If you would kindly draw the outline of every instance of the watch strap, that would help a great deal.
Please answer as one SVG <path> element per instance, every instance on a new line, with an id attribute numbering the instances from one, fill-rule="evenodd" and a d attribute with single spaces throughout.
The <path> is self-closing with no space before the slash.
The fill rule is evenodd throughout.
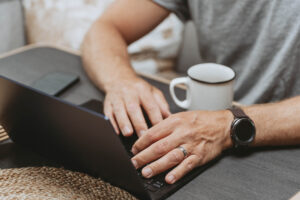
<path id="1" fill-rule="evenodd" d="M 231 111 L 235 118 L 249 118 L 241 108 L 236 106 L 233 106 L 227 110 L 230 110 Z"/>

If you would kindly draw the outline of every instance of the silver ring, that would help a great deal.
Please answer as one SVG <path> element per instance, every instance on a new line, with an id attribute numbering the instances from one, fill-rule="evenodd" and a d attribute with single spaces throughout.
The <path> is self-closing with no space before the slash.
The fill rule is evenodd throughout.
<path id="1" fill-rule="evenodd" d="M 181 150 L 185 158 L 186 156 L 187 158 L 188 153 L 184 147 L 180 146 L 176 147 Z"/>

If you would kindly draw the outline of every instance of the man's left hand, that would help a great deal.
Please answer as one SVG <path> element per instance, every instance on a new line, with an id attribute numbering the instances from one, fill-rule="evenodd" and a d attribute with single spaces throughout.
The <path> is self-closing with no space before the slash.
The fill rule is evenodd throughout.
<path id="1" fill-rule="evenodd" d="M 137 169 L 143 167 L 142 171 L 143 177 L 150 178 L 175 166 L 177 166 L 167 174 L 165 178 L 166 182 L 170 184 L 174 183 L 194 168 L 204 164 L 218 156 L 224 149 L 229 148 L 232 144 L 230 136 L 230 127 L 233 117 L 230 111 L 222 111 L 191 111 L 174 114 L 153 127 L 140 137 L 132 147 L 132 152 L 136 155 L 132 158 L 132 162 Z M 181 149 L 177 147 L 184 147 Z M 186 152 L 183 151 L 184 148 Z"/>

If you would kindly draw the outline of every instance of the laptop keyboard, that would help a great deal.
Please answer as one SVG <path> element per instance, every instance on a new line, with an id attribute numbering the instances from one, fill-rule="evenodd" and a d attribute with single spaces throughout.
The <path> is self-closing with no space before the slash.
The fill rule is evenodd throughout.
<path id="1" fill-rule="evenodd" d="M 163 188 L 166 184 L 164 180 L 161 180 L 161 177 L 159 176 L 153 178 L 147 179 L 144 178 L 140 172 L 138 172 L 138 175 L 142 178 L 144 182 L 143 185 L 144 183 L 144 187 L 147 191 L 148 190 L 152 192 L 155 192 Z M 164 179 L 164 176 L 163 177 Z"/>
<path id="2" fill-rule="evenodd" d="M 139 177 L 140 176 L 143 181 L 144 187 L 147 191 L 148 190 L 152 192 L 155 192 L 159 190 L 165 186 L 166 184 L 164 178 L 166 174 L 167 173 L 163 173 L 156 176 L 152 178 L 144 178 L 141 172 L 141 170 L 140 170 L 137 171 Z M 126 144 L 125 146 L 129 156 L 132 157 L 133 157 L 133 155 L 131 151 L 130 151 L 128 146 Z"/>
<path id="3" fill-rule="evenodd" d="M 160 174 L 154 177 L 149 179 L 143 177 L 140 170 L 136 171 L 143 181 L 143 182 L 145 189 L 151 192 L 156 192 L 163 188 L 167 184 L 164 179 L 165 176 L 167 172 L 163 173 Z M 138 138 L 137 138 L 136 134 L 130 137 L 124 137 L 121 133 L 120 138 L 129 156 L 132 157 L 134 156 L 131 151 L 131 148 L 134 143 Z M 88 102 L 81 105 L 81 106 L 99 113 L 103 113 L 102 110 L 103 107 L 102 102 L 96 100 L 92 100 Z M 149 119 L 144 110 L 143 111 L 148 127 L 152 127 Z"/>

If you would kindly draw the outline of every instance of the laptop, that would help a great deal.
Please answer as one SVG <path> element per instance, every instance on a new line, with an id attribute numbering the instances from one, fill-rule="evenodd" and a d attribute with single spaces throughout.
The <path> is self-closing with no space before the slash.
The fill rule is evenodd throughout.
<path id="1" fill-rule="evenodd" d="M 96 177 L 100 177 L 105 181 L 124 189 L 140 199 L 165 199 L 206 169 L 210 164 L 195 169 L 173 185 L 167 184 L 164 180 L 165 172 L 150 179 L 146 179 L 142 177 L 140 171 L 135 169 L 132 164 L 130 159 L 132 155 L 130 151 L 132 145 L 137 138 L 135 136 L 127 138 L 116 134 L 108 118 L 103 115 L 101 110 L 102 106 L 101 102 L 93 100 L 81 106 L 71 104 L 67 102 L 2 76 L 0 76 L 0 123 L 5 129 L 13 141 L 18 144 L 27 147 L 51 160 L 61 164 L 68 169 L 84 172 Z"/>

